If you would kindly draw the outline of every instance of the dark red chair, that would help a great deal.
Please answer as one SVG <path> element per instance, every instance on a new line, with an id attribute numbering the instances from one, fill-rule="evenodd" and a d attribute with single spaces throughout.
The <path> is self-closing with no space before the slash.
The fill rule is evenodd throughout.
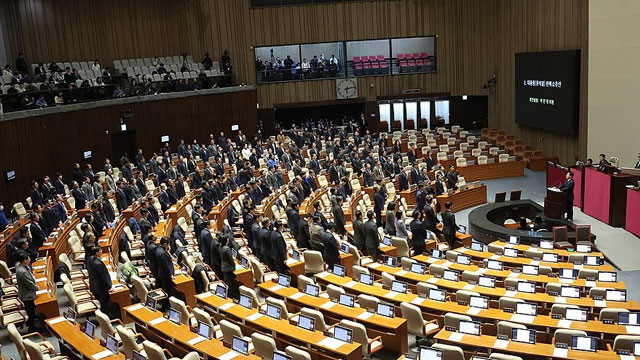
<path id="1" fill-rule="evenodd" d="M 379 61 L 380 71 L 383 74 L 388 74 L 388 66 L 386 62 L 387 61 L 381 61 L 380 63 Z"/>
<path id="2" fill-rule="evenodd" d="M 404 60 L 404 54 L 397 54 L 397 60 Z"/>
<path id="3" fill-rule="evenodd" d="M 353 58 L 353 62 L 356 63 L 360 62 L 361 60 L 362 59 L 358 56 L 354 56 Z"/>
<path id="4" fill-rule="evenodd" d="M 363 69 L 363 63 L 356 63 L 354 68 L 354 74 L 357 76 L 362 75 Z"/>
<path id="5" fill-rule="evenodd" d="M 373 74 L 379 74 L 380 71 L 379 64 L 378 62 L 372 62 L 371 65 L 371 67 Z"/>
<path id="6" fill-rule="evenodd" d="M 363 73 L 368 75 L 371 74 L 371 64 L 368 62 L 367 62 L 363 64 Z"/>

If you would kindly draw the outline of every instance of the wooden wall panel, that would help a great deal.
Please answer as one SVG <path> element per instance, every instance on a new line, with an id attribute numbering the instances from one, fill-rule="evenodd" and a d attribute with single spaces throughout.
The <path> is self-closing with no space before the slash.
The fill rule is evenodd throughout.
<path id="1" fill-rule="evenodd" d="M 131 110 L 134 118 L 127 122 L 128 130 L 136 130 L 137 147 L 142 149 L 147 157 L 160 148 L 160 136 L 170 135 L 172 148 L 176 148 L 179 138 L 192 143 L 195 138 L 201 143 L 207 140 L 209 135 L 229 130 L 231 124 L 238 124 L 247 136 L 251 136 L 256 132 L 258 119 L 256 110 L 257 94 L 255 90 L 216 94 L 129 104 L 122 106 L 111 106 L 0 122 L 0 200 L 9 208 L 17 201 L 23 201 L 28 195 L 31 179 L 40 180 L 45 174 L 53 177 L 56 172 L 62 172 L 66 182 L 71 179 L 72 163 L 81 161 L 81 155 L 84 150 L 92 150 L 93 158 L 89 161 L 97 171 L 102 170 L 105 157 L 112 158 L 110 133 L 120 132 L 120 113 L 123 108 Z M 15 180 L 6 182 L 5 172 L 14 169 L 17 175 Z"/>

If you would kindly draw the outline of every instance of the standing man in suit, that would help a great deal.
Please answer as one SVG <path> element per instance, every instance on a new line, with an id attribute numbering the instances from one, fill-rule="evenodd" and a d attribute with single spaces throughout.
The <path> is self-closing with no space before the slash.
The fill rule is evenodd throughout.
<path id="1" fill-rule="evenodd" d="M 94 283 L 95 285 L 96 294 L 100 303 L 100 308 L 103 313 L 109 314 L 110 299 L 109 292 L 112 286 L 111 278 L 108 270 L 101 258 L 102 252 L 101 248 L 99 246 L 95 246 L 90 249 L 89 255 L 91 256 L 91 263 L 88 265 L 93 269 L 90 273 L 94 277 L 89 279 L 90 283 Z"/>
<path id="2" fill-rule="evenodd" d="M 381 188 L 377 183 L 374 187 L 374 210 L 376 217 L 376 222 L 377 226 L 382 226 L 382 220 L 381 213 L 383 209 L 385 200 L 381 193 Z"/>
<path id="3" fill-rule="evenodd" d="M 455 216 L 451 209 L 453 205 L 451 201 L 447 201 L 445 204 L 445 211 L 442 215 L 442 219 L 444 227 L 443 232 L 444 236 L 450 247 L 450 249 L 454 249 L 456 242 L 456 233 L 459 228 L 456 223 Z"/>
<path id="4" fill-rule="evenodd" d="M 566 198 L 566 219 L 572 221 L 573 217 L 573 211 L 574 191 L 575 183 L 573 179 L 574 174 L 570 171 L 568 171 L 565 176 L 566 180 L 559 188 L 564 194 Z"/>
<path id="5" fill-rule="evenodd" d="M 346 223 L 344 213 L 342 208 L 343 200 L 342 196 L 338 196 L 335 203 L 332 208 L 332 212 L 335 225 L 335 232 L 341 235 L 345 235 L 346 231 L 345 227 Z"/>
<path id="6" fill-rule="evenodd" d="M 40 194 L 39 186 L 38 182 L 34 180 L 33 182 L 32 180 L 32 187 L 30 191 L 30 196 L 32 201 L 33 207 L 44 204 L 44 199 L 41 193 Z"/>
<path id="7" fill-rule="evenodd" d="M 354 240 L 354 244 L 358 249 L 364 253 L 366 237 L 365 228 L 364 230 L 363 214 L 361 210 L 356 210 L 355 216 L 355 220 L 353 222 Z"/>
<path id="8" fill-rule="evenodd" d="M 124 192 L 124 183 L 122 180 L 118 180 L 117 185 L 116 183 L 117 188 L 115 193 L 116 197 L 116 202 L 119 212 L 121 212 L 128 207 L 128 203 L 126 195 Z"/>
<path id="9" fill-rule="evenodd" d="M 363 177 L 364 185 L 365 187 L 369 187 L 373 186 L 373 176 L 371 171 L 371 167 L 370 163 L 366 163 L 365 168 L 363 172 Z"/>
<path id="10" fill-rule="evenodd" d="M 300 219 L 298 225 L 298 234 L 297 232 L 298 237 L 296 239 L 298 248 L 305 248 L 309 249 L 311 245 L 310 244 L 310 237 L 311 239 L 310 231 L 310 227 L 312 223 L 312 214 L 306 214 L 305 217 Z"/>
<path id="11" fill-rule="evenodd" d="M 410 174 L 411 183 L 413 184 L 417 184 L 421 182 L 421 178 L 420 173 L 418 167 L 418 163 L 413 163 L 413 165 Z"/>
<path id="12" fill-rule="evenodd" d="M 271 249 L 271 255 L 274 267 L 274 268 L 278 273 L 283 274 L 289 269 L 286 265 L 287 253 L 287 249 L 285 241 L 282 232 L 285 227 L 285 222 L 278 221 L 275 230 L 271 232 L 269 240 L 272 246 Z"/>
<path id="13" fill-rule="evenodd" d="M 430 194 L 426 199 L 426 203 L 423 209 L 425 215 L 424 220 L 424 224 L 426 229 L 432 232 L 438 232 L 437 226 L 440 222 L 436 215 L 434 210 L 431 204 L 434 201 Z"/>
<path id="14" fill-rule="evenodd" d="M 412 237 L 411 242 L 413 247 L 414 255 L 420 255 L 424 253 L 425 247 L 426 242 L 428 234 L 425 225 L 421 219 L 421 214 L 419 210 L 414 210 L 413 215 L 413 219 L 409 226 L 412 233 Z"/>
<path id="15" fill-rule="evenodd" d="M 323 231 L 322 235 L 323 249 L 323 259 L 330 269 L 333 269 L 334 265 L 339 264 L 339 246 L 337 241 L 332 232 L 335 227 L 333 223 L 329 223 L 327 230 Z"/>
<path id="16" fill-rule="evenodd" d="M 86 202 L 87 200 L 85 195 L 83 191 L 79 188 L 79 184 L 75 181 L 73 181 L 72 184 L 72 189 L 71 193 L 75 201 L 75 206 L 76 210 L 82 209 L 86 207 Z"/>
<path id="17" fill-rule="evenodd" d="M 365 247 L 366 245 L 368 255 L 370 255 L 375 262 L 377 258 L 377 254 L 379 243 L 379 239 L 376 222 L 375 221 L 375 214 L 372 210 L 368 210 L 367 215 L 368 221 L 363 225 L 364 229 L 365 241 Z"/>
<path id="18" fill-rule="evenodd" d="M 166 237 L 162 237 L 160 241 L 160 245 L 155 249 L 158 268 L 157 286 L 163 289 L 168 296 L 168 297 L 172 296 L 174 269 L 173 261 L 169 251 L 170 251 L 170 239 Z M 163 310 L 169 306 L 168 298 L 163 301 Z"/>
<path id="19" fill-rule="evenodd" d="M 61 195 L 65 195 L 66 193 L 63 181 L 62 180 L 62 174 L 60 173 L 56 173 L 56 179 L 54 183 L 55 189 L 57 194 Z"/>
<path id="20" fill-rule="evenodd" d="M 228 239 L 224 236 L 220 236 L 218 239 L 219 243 L 221 262 L 222 279 L 227 286 L 228 290 L 228 296 L 235 299 L 239 298 L 239 293 L 238 286 L 235 280 L 235 263 L 233 257 L 231 248 L 228 244 Z"/>
<path id="21" fill-rule="evenodd" d="M 35 305 L 36 293 L 39 289 L 30 267 L 31 260 L 28 254 L 24 252 L 20 252 L 18 255 L 18 262 L 16 265 L 16 279 L 18 287 L 19 298 L 23 303 L 28 316 L 27 322 L 29 334 L 30 333 L 39 331 L 35 326 L 36 310 Z"/>
<path id="22" fill-rule="evenodd" d="M 46 236 L 44 232 L 39 223 L 40 219 L 40 215 L 35 211 L 30 218 L 31 219 L 30 232 L 32 237 L 32 241 L 35 248 L 37 251 L 41 247 L 46 240 Z"/>

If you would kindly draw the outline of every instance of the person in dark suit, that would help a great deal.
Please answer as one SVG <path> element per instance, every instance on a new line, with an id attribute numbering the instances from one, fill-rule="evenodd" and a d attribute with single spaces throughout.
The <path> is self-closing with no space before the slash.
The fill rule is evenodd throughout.
<path id="1" fill-rule="evenodd" d="M 395 219 L 396 203 L 392 200 L 387 206 L 385 224 L 385 233 L 389 235 L 395 236 L 396 234 L 396 217 Z"/>
<path id="2" fill-rule="evenodd" d="M 297 245 L 298 248 L 306 248 L 306 249 L 310 248 L 310 223 L 312 222 L 313 216 L 310 214 L 306 214 L 305 217 L 299 220 L 298 230 Z"/>
<path id="3" fill-rule="evenodd" d="M 375 220 L 375 214 L 372 210 L 368 210 L 367 215 L 368 221 L 363 225 L 364 229 L 365 241 L 365 247 L 366 245 L 368 255 L 371 256 L 374 261 L 377 259 L 377 254 L 379 243 L 379 239 L 377 227 Z"/>
<path id="4" fill-rule="evenodd" d="M 36 312 L 35 301 L 37 296 L 36 293 L 39 289 L 31 269 L 31 258 L 25 253 L 18 254 L 16 269 L 16 281 L 18 289 L 19 298 L 23 303 L 28 316 L 27 322 L 28 328 L 28 332 L 30 333 L 38 331 L 35 325 Z"/>
<path id="5" fill-rule="evenodd" d="M 412 184 L 417 184 L 421 182 L 421 178 L 420 173 L 418 167 L 418 163 L 414 163 L 411 169 L 410 175 L 410 179 Z"/>
<path id="6" fill-rule="evenodd" d="M 573 179 L 574 174 L 570 171 L 568 171 L 565 176 L 566 180 L 559 188 L 564 194 L 566 198 L 566 216 L 567 220 L 572 220 L 573 216 L 573 211 L 574 191 L 575 183 Z"/>
<path id="7" fill-rule="evenodd" d="M 174 269 L 174 264 L 171 256 L 169 252 L 170 250 L 170 239 L 166 237 L 162 237 L 160 241 L 160 245 L 155 249 L 158 266 L 158 277 L 156 278 L 157 286 L 163 289 L 168 296 L 172 296 Z M 168 298 L 163 303 L 163 307 L 168 307 L 169 303 Z"/>
<path id="8" fill-rule="evenodd" d="M 439 232 L 437 226 L 440 222 L 436 215 L 434 210 L 431 204 L 433 202 L 433 198 L 429 195 L 426 199 L 426 203 L 423 208 L 424 216 L 424 224 L 426 229 L 432 232 Z"/>
<path id="9" fill-rule="evenodd" d="M 92 283 L 96 284 L 94 288 L 96 292 L 95 294 L 100 303 L 100 308 L 103 313 L 109 314 L 110 299 L 109 292 L 112 286 L 111 277 L 107 268 L 101 259 L 102 251 L 99 246 L 94 246 L 89 253 L 91 257 L 91 262 L 89 265 L 92 269 L 91 273 L 94 277 L 89 279 L 90 284 Z"/>
<path id="10" fill-rule="evenodd" d="M 445 190 L 444 181 L 444 176 L 440 173 L 439 175 L 438 173 L 437 179 L 435 183 L 435 195 L 438 196 L 444 194 Z"/>
<path id="11" fill-rule="evenodd" d="M 334 159 L 332 164 L 329 169 L 330 181 L 331 183 L 336 184 L 339 182 L 338 164 L 338 160 L 336 159 Z"/>
<path id="12" fill-rule="evenodd" d="M 321 205 L 319 201 L 316 201 L 313 206 L 315 211 L 314 212 L 314 217 L 318 217 L 320 220 L 320 224 L 324 230 L 325 229 L 326 229 L 328 225 L 328 221 L 322 212 L 320 211 Z"/>
<path id="13" fill-rule="evenodd" d="M 128 208 L 128 203 L 127 198 L 124 192 L 124 182 L 121 180 L 119 180 L 116 185 L 117 185 L 117 188 L 115 192 L 116 198 L 116 202 L 119 213 Z"/>
<path id="14" fill-rule="evenodd" d="M 364 187 L 369 187 L 373 186 L 374 182 L 373 177 L 371 170 L 371 166 L 370 163 L 366 163 L 364 171 L 363 169 L 363 177 Z"/>
<path id="15" fill-rule="evenodd" d="M 62 174 L 60 173 L 56 173 L 56 179 L 54 183 L 55 189 L 57 194 L 61 195 L 65 195 L 66 193 L 63 181 L 62 180 Z"/>
<path id="16" fill-rule="evenodd" d="M 409 183 L 406 175 L 402 170 L 396 177 L 396 178 L 398 181 L 399 187 L 399 191 L 404 191 L 409 189 Z"/>
<path id="17" fill-rule="evenodd" d="M 339 248 L 338 243 L 332 232 L 336 226 L 332 223 L 329 223 L 327 230 L 323 231 L 322 235 L 323 249 L 323 259 L 330 269 L 333 269 L 333 265 L 339 264 Z"/>
<path id="18" fill-rule="evenodd" d="M 413 213 L 413 219 L 410 223 L 409 227 L 412 233 L 411 243 L 414 251 L 414 255 L 420 255 L 424 253 L 427 236 L 427 231 L 424 224 L 421 219 L 421 214 L 419 210 L 415 210 Z"/>
<path id="19" fill-rule="evenodd" d="M 458 174 L 455 170 L 455 168 L 453 164 L 449 166 L 449 170 L 446 175 L 447 185 L 449 189 L 453 189 L 457 188 L 458 178 Z"/>
<path id="20" fill-rule="evenodd" d="M 58 227 L 59 222 L 59 218 L 54 209 L 54 203 L 52 199 L 47 199 L 42 214 L 42 216 L 46 223 L 47 227 L 50 231 Z"/>
<path id="21" fill-rule="evenodd" d="M 365 246 L 366 236 L 363 219 L 363 214 L 361 210 L 356 210 L 355 216 L 355 220 L 353 222 L 354 244 L 358 249 L 364 253 Z"/>
<path id="22" fill-rule="evenodd" d="M 379 185 L 375 185 L 374 188 L 374 210 L 376 217 L 376 222 L 377 226 L 382 226 L 382 220 L 381 213 L 383 210 L 384 205 L 385 201 L 384 198 L 381 193 L 381 188 Z"/>
<path id="23" fill-rule="evenodd" d="M 214 237 L 209 233 L 210 238 L 209 250 L 210 252 L 209 257 L 211 266 L 218 277 L 218 278 L 222 278 L 224 274 L 223 273 L 221 265 L 222 262 L 221 257 L 222 256 L 221 249 L 221 245 L 220 240 L 223 235 L 219 235 Z M 203 238 L 203 242 L 207 242 L 207 239 Z"/>
<path id="24" fill-rule="evenodd" d="M 443 234 L 451 249 L 455 249 L 457 239 L 456 234 L 459 228 L 456 222 L 454 213 L 452 211 L 453 204 L 450 200 L 445 203 L 445 211 L 442 215 L 443 229 Z"/>
<path id="25" fill-rule="evenodd" d="M 44 199 L 42 195 L 39 190 L 39 185 L 37 181 L 32 181 L 31 189 L 30 191 L 30 195 L 32 202 L 34 208 L 37 205 L 43 205 L 44 203 Z"/>
<path id="26" fill-rule="evenodd" d="M 222 279 L 227 286 L 228 290 L 228 296 L 235 299 L 239 298 L 239 293 L 238 286 L 235 280 L 235 263 L 232 252 L 231 248 L 228 244 L 229 240 L 224 236 L 220 236 L 217 241 L 219 249 L 221 265 Z"/>
<path id="27" fill-rule="evenodd" d="M 31 219 L 30 232 L 32 237 L 32 241 L 34 246 L 36 250 L 40 248 L 46 240 L 46 236 L 43 230 L 39 224 L 40 219 L 40 215 L 34 212 L 31 216 L 30 221 Z"/>
<path id="28" fill-rule="evenodd" d="M 261 226 L 257 233 L 258 241 L 260 245 L 260 249 L 259 253 L 261 256 L 261 260 L 269 266 L 272 267 L 271 245 L 270 241 L 271 229 L 271 221 L 268 217 L 264 217 L 261 221 Z"/>
<path id="29" fill-rule="evenodd" d="M 335 232 L 341 235 L 345 235 L 346 231 L 345 227 L 346 223 L 343 209 L 342 208 L 343 201 L 344 199 L 340 196 L 338 196 L 335 203 L 332 208 L 332 212 L 335 225 Z"/>
<path id="30" fill-rule="evenodd" d="M 269 240 L 272 246 L 271 249 L 271 256 L 273 263 L 275 271 L 282 274 L 286 272 L 289 269 L 286 265 L 287 253 L 287 249 L 285 241 L 282 232 L 286 225 L 282 222 L 278 222 L 275 230 L 271 232 Z"/>

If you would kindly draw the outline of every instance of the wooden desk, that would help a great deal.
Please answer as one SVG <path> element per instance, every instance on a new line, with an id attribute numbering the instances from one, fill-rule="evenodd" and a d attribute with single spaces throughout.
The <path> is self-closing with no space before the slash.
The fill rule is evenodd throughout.
<path id="1" fill-rule="evenodd" d="M 305 294 L 292 287 L 285 288 L 280 286 L 274 282 L 264 282 L 259 285 L 260 291 L 266 295 L 284 299 L 288 304 L 292 304 L 298 308 L 306 307 L 314 309 L 323 313 L 326 318 L 330 318 L 336 323 L 343 319 L 347 319 L 361 323 L 366 327 L 370 338 L 381 335 L 384 348 L 400 353 L 404 353 L 408 351 L 408 341 L 407 324 L 406 320 L 400 317 L 389 318 L 375 314 L 368 313 L 364 308 L 356 307 L 352 308 L 335 303 L 330 307 L 326 306 L 331 302 L 328 298 L 322 297 L 316 297 Z"/>
<path id="2" fill-rule="evenodd" d="M 162 318 L 163 314 L 158 311 L 152 311 L 140 304 L 137 304 L 124 308 L 128 315 L 135 320 L 136 324 L 147 331 L 153 337 L 155 342 L 162 344 L 166 347 L 171 347 L 173 355 L 178 356 L 182 356 L 191 351 L 196 351 L 202 355 L 203 353 L 205 359 L 214 359 L 227 358 L 231 349 L 226 347 L 221 341 L 216 339 L 206 340 L 193 344 L 193 340 L 199 337 L 196 333 L 191 332 L 188 325 L 183 324 L 177 325 L 167 320 L 161 321 L 155 320 Z M 232 359 L 248 359 L 259 360 L 260 358 L 254 355 L 246 356 L 239 354 Z"/>
<path id="3" fill-rule="evenodd" d="M 511 162 L 480 165 L 474 165 L 463 167 L 455 167 L 459 175 L 464 177 L 467 182 L 482 180 L 503 178 L 524 176 L 524 168 L 527 162 L 523 161 L 511 161 Z"/>
<path id="4" fill-rule="evenodd" d="M 255 331 L 271 335 L 277 342 L 296 346 L 312 353 L 322 359 L 344 359 L 349 360 L 362 359 L 361 345 L 355 342 L 351 344 L 345 343 L 337 349 L 326 345 L 322 342 L 326 337 L 321 331 L 306 331 L 282 319 L 274 319 L 259 313 L 257 309 L 248 309 L 234 303 L 230 300 L 217 297 L 210 292 L 196 295 L 196 299 L 215 317 L 231 320 L 247 330 L 245 334 Z"/>
<path id="5" fill-rule="evenodd" d="M 540 303 L 549 307 L 555 303 L 563 303 L 591 308 L 606 308 L 609 304 L 609 307 L 623 308 L 633 310 L 640 309 L 640 305 L 635 301 L 619 302 L 615 302 L 600 300 L 595 300 L 589 297 L 571 298 L 565 298 L 557 296 L 552 296 L 545 293 L 527 293 L 509 290 L 503 287 L 499 287 L 491 288 L 472 284 L 462 281 L 452 281 L 441 278 L 437 278 L 432 275 L 409 272 L 398 267 L 395 269 L 379 263 L 368 263 L 367 268 L 374 273 L 380 274 L 386 272 L 393 275 L 399 280 L 414 284 L 421 282 L 429 283 L 448 290 L 454 293 L 459 290 L 466 290 L 475 292 L 494 299 L 498 299 L 503 296 L 521 299 L 527 301 Z"/>
<path id="6" fill-rule="evenodd" d="M 58 339 L 61 347 L 63 346 L 67 347 L 70 351 L 84 359 L 93 360 L 93 356 L 106 350 L 106 348 L 101 345 L 98 338 L 91 339 L 82 332 L 78 324 L 73 325 L 64 318 L 59 316 L 45 320 L 46 323 L 52 334 L 54 334 Z M 125 358 L 124 354 L 118 353 L 117 355 L 113 354 L 101 359 L 112 360 L 124 360 Z"/>
<path id="7" fill-rule="evenodd" d="M 7 261 L 6 256 L 6 246 L 7 242 L 12 240 L 19 232 L 20 228 L 27 225 L 30 221 L 24 218 L 20 218 L 12 224 L 8 224 L 6 229 L 0 234 L 0 259 L 6 262 Z"/>
<path id="8" fill-rule="evenodd" d="M 569 255 L 574 254 L 579 254 L 593 256 L 597 256 L 601 258 L 605 257 L 601 252 L 579 253 L 573 251 L 569 251 L 565 249 L 545 249 L 538 247 L 533 247 L 529 245 L 522 244 L 514 245 L 507 245 L 507 243 L 503 241 L 495 241 L 491 243 L 502 247 L 511 247 L 516 249 L 519 251 L 524 252 L 531 249 L 535 249 L 543 253 L 552 253 L 556 254 L 561 257 L 568 259 Z"/>
<path id="9" fill-rule="evenodd" d="M 46 318 L 55 317 L 59 315 L 59 310 L 55 290 L 53 264 L 50 255 L 44 260 L 39 260 L 33 263 L 32 266 L 34 276 L 39 289 L 36 293 L 35 306 L 36 304 L 36 312 L 39 313 L 44 314 Z"/>
<path id="10" fill-rule="evenodd" d="M 569 349 L 566 357 L 560 357 L 554 356 L 554 345 L 543 343 L 529 344 L 509 341 L 505 348 L 496 345 L 497 338 L 493 336 L 483 335 L 478 336 L 464 335 L 459 339 L 450 339 L 452 332 L 446 330 L 442 330 L 433 337 L 440 342 L 447 343 L 463 347 L 469 347 L 482 348 L 492 352 L 507 353 L 514 353 L 529 359 L 532 354 L 546 358 L 580 360 L 620 360 L 620 356 L 612 351 L 599 351 L 594 353 L 582 351 L 576 351 Z"/>
<path id="11" fill-rule="evenodd" d="M 451 195 L 443 194 L 436 197 L 437 201 L 440 205 L 441 211 L 445 212 L 445 202 L 450 201 L 454 204 L 453 210 L 457 212 L 466 209 L 479 205 L 487 203 L 487 188 L 485 184 L 480 186 L 470 186 L 465 190 L 457 190 Z"/>
<path id="12" fill-rule="evenodd" d="M 589 281 L 585 279 L 564 279 L 557 277 L 550 277 L 546 275 L 529 275 L 521 273 L 515 273 L 509 270 L 494 270 L 480 267 L 476 265 L 465 265 L 457 263 L 452 263 L 447 268 L 459 271 L 468 271 L 487 276 L 494 276 L 497 280 L 515 277 L 519 279 L 542 284 L 553 283 L 560 283 L 565 285 L 578 286 L 586 289 L 594 287 L 601 287 L 617 289 L 626 289 L 626 285 L 620 281 L 613 283 L 609 282 Z M 435 264 L 442 265 L 448 262 L 446 259 L 440 259 L 434 258 L 424 255 L 416 255 L 413 259 L 426 265 Z"/>

